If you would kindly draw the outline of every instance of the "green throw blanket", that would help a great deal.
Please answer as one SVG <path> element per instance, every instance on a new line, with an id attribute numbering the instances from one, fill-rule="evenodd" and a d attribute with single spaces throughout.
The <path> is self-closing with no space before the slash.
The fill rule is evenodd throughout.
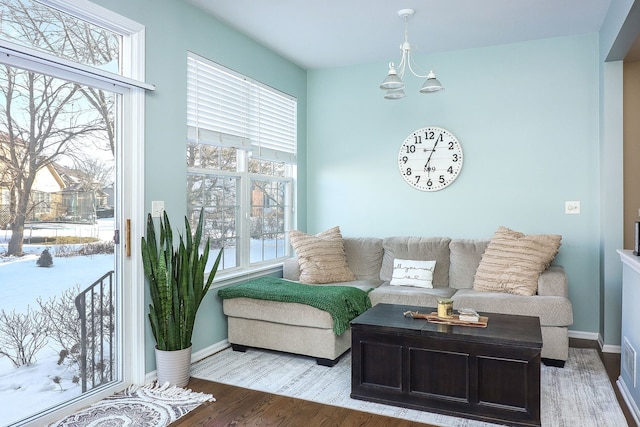
<path id="1" fill-rule="evenodd" d="M 367 292 L 357 288 L 345 286 L 322 286 L 302 284 L 272 277 L 263 277 L 257 279 L 227 287 L 218 291 L 218 295 L 224 299 L 244 297 L 265 300 L 306 304 L 327 312 L 332 316 L 334 324 L 333 330 L 336 335 L 342 335 L 349 327 L 349 322 L 372 306 Z"/>

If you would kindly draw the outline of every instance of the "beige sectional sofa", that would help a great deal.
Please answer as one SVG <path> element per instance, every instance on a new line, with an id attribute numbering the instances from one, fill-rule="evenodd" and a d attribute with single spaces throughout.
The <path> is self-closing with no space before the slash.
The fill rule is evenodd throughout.
<path id="1" fill-rule="evenodd" d="M 572 305 L 568 298 L 568 284 L 564 269 L 558 265 L 552 265 L 539 276 L 536 294 L 531 296 L 474 290 L 474 277 L 489 241 L 425 237 L 355 238 L 346 236 L 343 240 L 347 263 L 357 280 L 327 284 L 359 287 L 366 290 L 373 289 L 369 294 L 372 304 L 387 303 L 429 307 L 436 307 L 438 299 L 451 298 L 454 302 L 454 309 L 463 307 L 485 312 L 536 316 L 540 318 L 543 341 L 542 356 L 544 363 L 562 367 L 568 356 L 568 327 L 573 321 Z M 318 358 L 318 363 L 332 366 L 351 346 L 350 330 L 338 337 L 333 334 L 331 316 L 313 307 L 299 304 L 238 298 L 223 301 L 223 308 L 229 322 L 229 341 L 236 350 L 244 350 L 248 347 L 257 347 L 306 355 Z M 435 260 L 436 264 L 433 273 L 433 288 L 390 285 L 394 259 Z M 301 276 L 297 257 L 284 261 L 283 278 L 295 281 Z"/>

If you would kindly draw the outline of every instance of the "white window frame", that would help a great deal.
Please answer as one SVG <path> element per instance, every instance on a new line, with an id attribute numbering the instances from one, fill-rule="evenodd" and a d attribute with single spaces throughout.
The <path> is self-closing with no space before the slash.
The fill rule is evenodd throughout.
<path id="1" fill-rule="evenodd" d="M 200 106 L 190 87 L 188 105 L 196 105 L 189 110 L 187 121 L 187 143 L 201 143 L 224 147 L 233 147 L 237 149 L 237 171 L 227 171 L 216 169 L 205 169 L 194 167 L 187 167 L 187 174 L 197 174 L 238 177 L 240 182 L 237 197 L 241 206 L 236 223 L 236 232 L 239 247 L 236 267 L 220 270 L 216 275 L 219 285 L 227 284 L 223 282 L 238 277 L 246 278 L 250 274 L 267 271 L 276 267 L 280 267 L 285 259 L 291 256 L 288 231 L 295 228 L 295 191 L 297 167 L 296 155 L 297 145 L 297 99 L 249 78 L 192 52 L 188 52 L 187 59 L 190 62 L 194 60 L 222 71 L 245 81 L 249 85 L 256 87 L 268 98 L 274 94 L 294 102 L 292 128 L 284 130 L 283 142 L 273 138 L 262 139 L 260 135 L 260 118 L 251 117 L 252 124 L 246 127 L 252 129 L 243 135 L 231 136 L 206 127 L 207 118 L 197 117 Z M 285 249 L 284 255 L 278 258 L 252 263 L 250 259 L 251 244 L 250 239 L 250 223 L 252 204 L 250 191 L 252 180 L 262 180 L 286 182 L 288 186 L 285 203 L 288 207 L 285 217 L 284 243 Z M 286 177 L 249 173 L 249 162 L 251 158 L 285 163 Z M 269 117 L 266 120 L 273 124 L 273 117 Z"/>
<path id="2" fill-rule="evenodd" d="M 100 26 L 123 36 L 123 41 L 121 62 L 123 66 L 119 75 L 70 61 L 26 47 L 0 40 L 0 51 L 3 55 L 2 63 L 101 88 L 108 91 L 121 94 L 120 115 L 129 119 L 121 121 L 121 154 L 117 160 L 119 174 L 117 182 L 122 184 L 126 170 L 128 185 L 117 189 L 121 202 L 116 213 L 123 225 L 125 218 L 133 218 L 130 231 L 133 236 L 144 235 L 144 129 L 145 117 L 144 110 L 146 90 L 153 90 L 154 86 L 144 82 L 145 70 L 145 26 L 86 0 L 36 0 L 43 4 L 73 15 L 80 19 Z M 121 300 L 120 305 L 122 325 L 128 326 L 120 331 L 121 339 L 119 351 L 122 362 L 121 382 L 95 392 L 88 392 L 58 409 L 54 409 L 26 420 L 27 424 L 33 421 L 46 424 L 57 420 L 132 384 L 142 385 L 145 381 L 145 364 L 146 352 L 145 324 L 144 277 L 141 257 L 136 255 L 128 257 L 123 255 L 116 259 L 120 273 Z M 136 286 L 122 286 L 122 283 L 130 283 Z M 124 253 L 124 243 L 120 251 Z"/>

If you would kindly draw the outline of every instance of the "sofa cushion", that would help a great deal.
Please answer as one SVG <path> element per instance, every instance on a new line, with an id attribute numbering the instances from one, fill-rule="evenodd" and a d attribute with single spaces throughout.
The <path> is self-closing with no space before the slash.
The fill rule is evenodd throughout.
<path id="1" fill-rule="evenodd" d="M 390 282 L 392 277 L 394 259 L 398 258 L 412 260 L 436 261 L 436 264 L 433 275 L 433 284 L 434 288 L 443 287 L 448 287 L 449 281 L 449 271 L 450 261 L 449 248 L 450 238 L 440 237 L 390 237 L 383 240 L 384 255 L 380 272 L 380 279 L 386 282 Z"/>
<path id="2" fill-rule="evenodd" d="M 311 306 L 297 303 L 261 300 L 250 298 L 223 299 L 223 311 L 226 316 L 266 321 L 275 323 L 288 324 L 318 328 L 332 329 L 334 324 L 331 315 L 327 312 Z"/>
<path id="3" fill-rule="evenodd" d="M 394 267 L 391 280 L 389 285 L 396 286 L 410 286 L 426 288 L 432 288 L 433 271 L 437 261 L 429 261 L 407 260 L 395 258 L 394 263 Z"/>
<path id="4" fill-rule="evenodd" d="M 369 293 L 369 295 L 372 305 L 381 303 L 407 305 L 414 306 L 428 307 L 433 308 L 424 311 L 436 311 L 438 300 L 444 298 L 451 298 L 457 290 L 448 287 L 432 288 L 423 288 L 399 286 L 393 286 L 386 282 Z"/>
<path id="5" fill-rule="evenodd" d="M 476 272 L 473 288 L 474 290 L 491 292 L 504 292 L 519 295 L 534 295 L 537 291 L 538 278 L 542 272 L 548 268 L 558 251 L 562 237 L 558 235 L 527 235 L 509 229 L 505 227 L 499 227 L 489 243 L 483 255 Z"/>
<path id="6" fill-rule="evenodd" d="M 379 272 L 382 264 L 383 252 L 382 239 L 369 237 L 362 238 L 350 237 L 343 237 L 344 248 L 346 253 L 347 262 L 350 269 L 358 280 L 379 280 Z"/>
<path id="7" fill-rule="evenodd" d="M 300 282 L 309 284 L 341 282 L 355 280 L 355 276 L 347 264 L 346 254 L 340 230 L 337 226 L 316 235 L 310 235 L 293 229 L 289 234 L 291 243 L 296 253 L 300 267 Z"/>
<path id="8" fill-rule="evenodd" d="M 504 293 L 475 291 L 471 289 L 460 289 L 453 295 L 454 309 L 463 308 L 472 308 L 480 312 L 535 316 L 539 317 L 541 326 L 570 326 L 573 322 L 572 305 L 568 298 L 557 296 L 526 296 Z M 489 323 L 491 325 L 491 317 L 488 313 Z"/>
<path id="9" fill-rule="evenodd" d="M 487 247 L 489 240 L 453 239 L 450 243 L 450 259 L 449 282 L 449 286 L 455 289 L 473 289 L 474 277 L 483 254 Z"/>

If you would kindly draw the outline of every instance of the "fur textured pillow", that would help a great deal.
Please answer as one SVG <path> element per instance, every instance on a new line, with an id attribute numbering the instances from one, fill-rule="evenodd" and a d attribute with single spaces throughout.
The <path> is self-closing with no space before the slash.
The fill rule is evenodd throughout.
<path id="1" fill-rule="evenodd" d="M 548 268 L 558 252 L 562 237 L 558 235 L 528 235 L 500 226 L 489 243 L 482 257 L 474 278 L 473 289 L 478 291 L 503 292 L 519 295 L 535 295 L 537 291 L 538 280 L 541 273 Z"/>
<path id="2" fill-rule="evenodd" d="M 295 230 L 290 231 L 289 235 L 291 243 L 297 255 L 300 268 L 300 282 L 308 284 L 319 284 L 352 281 L 356 279 L 347 262 L 342 235 L 338 226 L 337 226 L 316 235 L 311 235 Z"/>

